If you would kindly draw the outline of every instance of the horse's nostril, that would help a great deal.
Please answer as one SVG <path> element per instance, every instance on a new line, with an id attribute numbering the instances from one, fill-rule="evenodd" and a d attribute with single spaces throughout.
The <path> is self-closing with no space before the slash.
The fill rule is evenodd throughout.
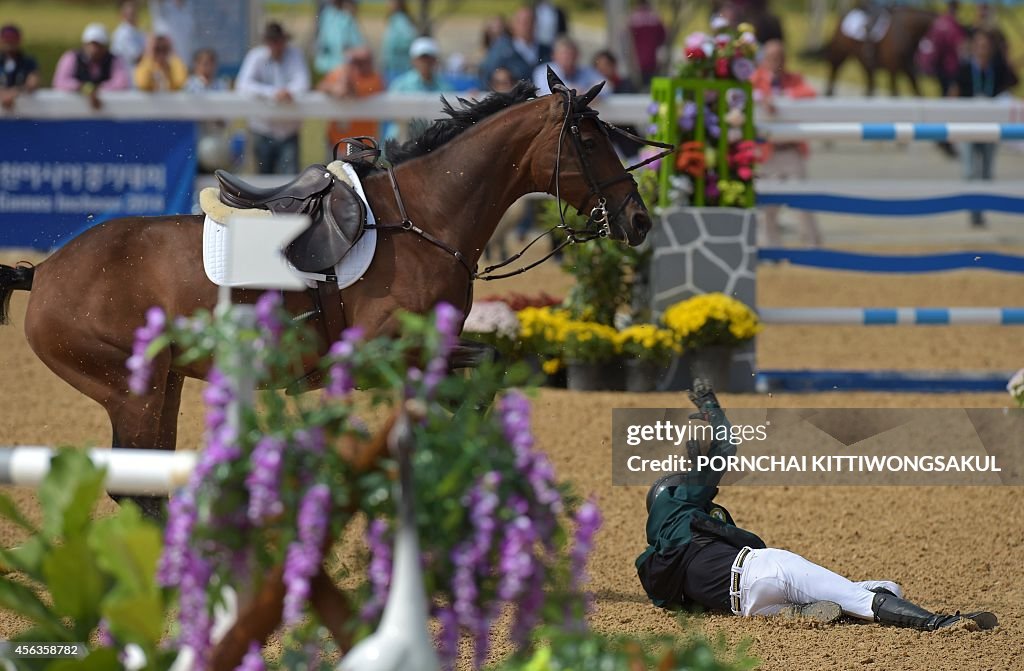
<path id="1" fill-rule="evenodd" d="M 636 212 L 633 217 L 633 226 L 638 233 L 644 234 L 650 231 L 652 224 L 649 216 L 643 212 Z"/>

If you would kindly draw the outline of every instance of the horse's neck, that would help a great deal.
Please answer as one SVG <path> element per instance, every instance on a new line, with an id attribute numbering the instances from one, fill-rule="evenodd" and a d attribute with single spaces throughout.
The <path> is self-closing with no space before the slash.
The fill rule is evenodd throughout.
<path id="1" fill-rule="evenodd" d="M 493 123 L 493 117 L 429 154 L 398 165 L 395 169 L 395 176 L 408 214 L 413 223 L 461 251 L 471 266 L 476 263 L 503 215 L 518 198 L 536 190 L 530 166 L 529 147 L 537 133 L 523 124 Z M 382 223 L 396 223 L 401 219 L 387 174 L 379 174 L 367 181 L 367 191 L 378 218 Z"/>

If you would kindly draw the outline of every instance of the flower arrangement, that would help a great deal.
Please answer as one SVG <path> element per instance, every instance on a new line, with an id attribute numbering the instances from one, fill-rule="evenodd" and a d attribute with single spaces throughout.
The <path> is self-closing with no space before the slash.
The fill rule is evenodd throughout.
<path id="1" fill-rule="evenodd" d="M 725 22 L 715 22 L 711 34 L 696 32 L 685 38 L 684 59 L 676 78 L 656 78 L 652 85 L 649 134 L 655 139 L 679 146 L 674 162 L 663 162 L 653 169 L 659 170 L 659 204 L 664 206 L 672 202 L 685 202 L 700 206 L 753 207 L 753 171 L 760 157 L 754 138 L 752 93 L 749 81 L 756 68 L 753 61 L 758 45 L 751 26 L 743 23 L 734 31 Z"/>
<path id="2" fill-rule="evenodd" d="M 1012 376 L 1007 385 L 1007 390 L 1011 396 L 1020 407 L 1024 409 L 1024 367 Z"/>
<path id="3" fill-rule="evenodd" d="M 662 316 L 663 323 L 676 334 L 685 349 L 705 347 L 714 345 L 733 346 L 738 345 L 752 338 L 761 331 L 762 327 L 755 313 L 742 302 L 718 292 L 697 295 L 668 307 Z"/>
<path id="4" fill-rule="evenodd" d="M 502 302 L 509 306 L 513 311 L 517 312 L 528 307 L 547 307 L 560 305 L 564 300 L 551 295 L 542 291 L 536 294 L 531 295 L 515 292 L 511 292 L 502 295 L 488 296 L 480 299 L 485 302 Z"/>
<path id="5" fill-rule="evenodd" d="M 284 596 L 280 623 L 301 648 L 314 640 L 320 623 L 333 632 L 342 628 L 320 621 L 321 612 L 310 605 L 315 584 L 326 579 L 324 562 L 330 548 L 356 511 L 368 516 L 369 577 L 356 608 L 369 626 L 380 616 L 390 585 L 394 507 L 390 483 L 382 468 L 365 473 L 351 462 L 352 446 L 368 442 L 372 433 L 352 402 L 355 388 L 366 389 L 372 409 L 416 402 L 423 416 L 414 429 L 416 449 L 413 458 L 425 582 L 433 614 L 441 624 L 437 642 L 446 669 L 456 666 L 459 636 L 467 631 L 474 640 L 473 669 L 487 658 L 492 623 L 509 603 L 518 609 L 512 639 L 523 646 L 536 625 L 554 621 L 582 622 L 585 605 L 581 590 L 582 565 L 601 517 L 592 502 L 578 506 L 556 480 L 550 462 L 534 445 L 527 398 L 515 390 L 502 393 L 492 414 L 476 411 L 520 373 L 485 364 L 471 379 L 448 375 L 448 356 L 455 344 L 462 315 L 444 303 L 428 318 L 403 314 L 401 338 L 367 340 L 358 329 L 346 330 L 325 359 L 326 392 L 312 399 L 264 392 L 236 425 L 227 419 L 238 394 L 227 375 L 233 362 L 256 375 L 255 383 L 271 388 L 293 378 L 306 349 L 300 330 L 281 309 L 279 294 L 266 293 L 257 305 L 253 324 L 231 311 L 218 316 L 207 313 L 171 323 L 153 313 L 139 334 L 144 362 L 172 342 L 189 358 L 218 355 L 204 397 L 207 403 L 207 445 L 186 487 L 172 501 L 156 580 L 177 594 L 179 644 L 194 651 L 200 670 L 212 656 L 211 613 L 225 585 L 247 594 L 260 593 L 279 566 Z M 143 385 L 147 367 L 135 361 L 132 370 Z M 512 327 L 504 313 L 494 332 Z M 558 609 L 544 610 L 551 596 L 557 595 Z M 564 520 L 566 512 L 577 524 L 571 529 Z M 259 645 L 251 653 L 259 661 Z"/>
<path id="6" fill-rule="evenodd" d="M 580 363 L 598 363 L 611 360 L 619 353 L 618 342 L 618 333 L 614 327 L 594 322 L 578 320 L 570 320 L 566 327 L 562 344 L 562 354 L 565 360 Z"/>
<path id="7" fill-rule="evenodd" d="M 754 62 L 758 49 L 758 44 L 752 24 L 742 23 L 733 31 L 726 22 L 715 21 L 712 26 L 713 34 L 693 32 L 684 39 L 684 52 L 685 60 L 680 67 L 679 76 L 689 78 L 712 79 L 732 79 L 740 81 L 749 81 L 756 68 Z"/>
<path id="8" fill-rule="evenodd" d="M 542 308 L 527 308 L 517 313 L 521 325 L 520 336 L 524 349 L 539 355 L 543 359 L 542 368 L 545 373 L 553 374 L 559 371 L 566 361 L 595 363 L 612 359 L 618 354 L 618 334 L 613 327 L 590 321 L 573 319 L 567 309 L 546 307 Z"/>
<path id="9" fill-rule="evenodd" d="M 516 312 L 506 302 L 495 300 L 474 302 L 465 321 L 462 336 L 495 347 L 501 355 L 508 357 L 514 356 L 518 347 L 520 326 Z"/>
<path id="10" fill-rule="evenodd" d="M 641 360 L 661 363 L 666 362 L 674 356 L 682 352 L 682 348 L 675 332 L 669 329 L 661 328 L 654 324 L 635 324 L 619 332 L 616 337 L 619 351 L 625 355 Z"/>

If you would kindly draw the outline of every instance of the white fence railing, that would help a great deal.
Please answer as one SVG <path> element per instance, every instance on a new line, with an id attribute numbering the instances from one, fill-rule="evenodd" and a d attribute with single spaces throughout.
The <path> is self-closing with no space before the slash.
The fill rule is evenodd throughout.
<path id="1" fill-rule="evenodd" d="M 27 119 L 50 120 L 73 119 L 124 119 L 209 120 L 243 118 L 307 119 L 311 118 L 408 120 L 414 118 L 435 118 L 440 116 L 439 94 L 385 94 L 354 100 L 337 100 L 320 93 L 308 93 L 292 103 L 278 104 L 236 92 L 213 92 L 204 94 L 174 93 L 112 92 L 100 94 L 104 104 L 101 110 L 93 110 L 85 98 L 76 94 L 46 89 L 20 97 L 13 111 L 0 111 L 0 119 Z M 970 122 L 979 123 L 1024 123 L 1024 101 L 1006 98 L 984 100 L 968 99 L 819 98 L 807 100 L 778 100 L 775 115 L 758 114 L 759 122 L 790 123 L 866 123 L 889 122 L 944 123 Z M 615 123 L 645 124 L 648 118 L 649 96 L 641 94 L 616 94 L 603 97 L 596 104 L 605 120 Z M 445 96 L 454 102 L 456 95 L 474 95 L 449 93 Z"/>

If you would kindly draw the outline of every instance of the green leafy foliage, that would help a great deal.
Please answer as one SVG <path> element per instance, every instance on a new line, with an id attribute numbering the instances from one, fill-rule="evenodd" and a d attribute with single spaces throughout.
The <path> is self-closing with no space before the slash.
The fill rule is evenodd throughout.
<path id="1" fill-rule="evenodd" d="M 649 252 L 606 238 L 599 238 L 589 242 L 570 245 L 565 248 L 562 265 L 564 270 L 575 278 L 576 282 L 564 303 L 573 319 L 595 322 L 607 326 L 615 326 L 615 315 L 622 310 L 630 311 L 638 268 L 647 261 Z M 540 219 L 546 227 L 559 223 L 560 202 L 556 201 L 545 201 L 542 206 Z M 583 229 L 587 219 L 571 210 L 565 213 L 565 218 L 570 227 Z"/>
<path id="2" fill-rule="evenodd" d="M 0 504 L 0 516 L 33 533 L 20 546 L 0 551 L 0 559 L 15 572 L 0 575 L 0 607 L 20 615 L 32 623 L 32 627 L 15 638 L 21 641 L 83 642 L 90 639 L 103 619 L 120 644 L 137 643 L 149 659 L 148 669 L 166 668 L 168 655 L 156 649 L 166 627 L 167 604 L 154 579 L 156 562 L 161 549 L 161 532 L 152 522 L 144 520 L 134 505 L 126 504 L 113 516 L 94 520 L 93 513 L 103 493 L 104 470 L 95 467 L 84 452 L 67 449 L 58 451 L 52 459 L 50 471 L 38 490 L 44 521 L 41 529 L 35 529 L 13 503 Z M 83 659 L 58 661 L 38 660 L 25 661 L 21 668 L 34 669 L 116 670 L 122 668 L 116 649 L 99 647 Z"/>

